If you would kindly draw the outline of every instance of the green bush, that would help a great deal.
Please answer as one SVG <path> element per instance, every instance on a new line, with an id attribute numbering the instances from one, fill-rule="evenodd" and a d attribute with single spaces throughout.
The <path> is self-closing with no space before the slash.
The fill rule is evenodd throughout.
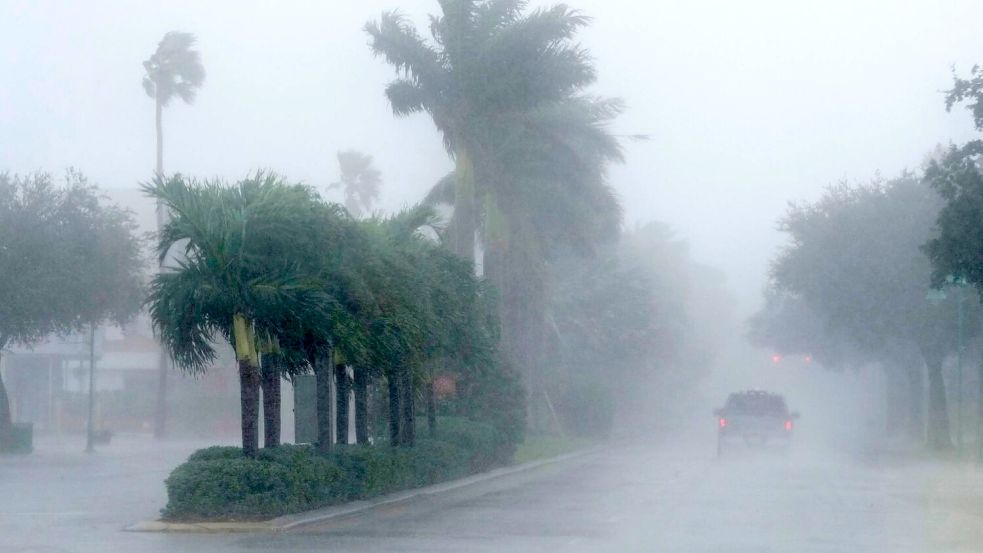
<path id="1" fill-rule="evenodd" d="M 240 448 L 221 446 L 210 447 L 194 452 L 185 463 L 176 468 L 165 482 L 168 492 L 168 503 L 163 512 L 164 518 L 175 520 L 226 520 L 267 518 L 436 483 L 461 477 L 494 467 L 504 440 L 493 426 L 458 418 L 441 418 L 438 424 L 438 440 L 420 439 L 415 446 L 394 448 L 383 445 L 340 446 L 329 455 L 321 456 L 311 445 L 285 445 L 260 451 L 256 459 L 244 459 Z"/>

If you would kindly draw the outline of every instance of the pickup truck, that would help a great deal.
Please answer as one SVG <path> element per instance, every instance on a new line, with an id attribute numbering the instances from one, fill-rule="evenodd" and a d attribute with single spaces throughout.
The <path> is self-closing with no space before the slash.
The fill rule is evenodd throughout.
<path id="1" fill-rule="evenodd" d="M 784 452 L 791 442 L 798 413 L 789 410 L 784 399 L 781 395 L 759 390 L 731 393 L 723 408 L 713 410 L 718 429 L 717 452 L 718 457 L 723 456 L 725 451 L 734 445 L 741 445 L 763 448 L 775 446 Z"/>

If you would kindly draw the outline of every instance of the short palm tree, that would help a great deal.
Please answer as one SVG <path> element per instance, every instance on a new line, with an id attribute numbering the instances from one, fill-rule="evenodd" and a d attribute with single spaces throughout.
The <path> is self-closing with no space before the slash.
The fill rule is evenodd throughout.
<path id="1" fill-rule="evenodd" d="M 275 175 L 259 173 L 230 187 L 217 182 L 196 183 L 177 176 L 167 180 L 158 176 L 153 183 L 144 186 L 145 193 L 162 202 L 172 215 L 159 236 L 158 254 L 162 259 L 176 248 L 183 254 L 175 269 L 159 273 L 152 282 L 148 302 L 154 326 L 178 366 L 195 374 L 206 370 L 216 356 L 214 341 L 223 337 L 234 346 L 240 376 L 243 454 L 254 457 L 258 448 L 258 423 L 260 372 L 260 350 L 277 341 L 287 322 L 314 318 L 329 303 L 315 275 L 305 268 L 305 260 L 313 256 L 301 246 L 308 243 L 309 225 L 315 204 L 313 193 L 305 187 L 289 185 Z"/>

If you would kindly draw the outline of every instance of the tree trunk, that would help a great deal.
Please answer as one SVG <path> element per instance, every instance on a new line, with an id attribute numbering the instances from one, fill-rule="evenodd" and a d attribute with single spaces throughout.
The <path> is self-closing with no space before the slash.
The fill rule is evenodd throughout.
<path id="1" fill-rule="evenodd" d="M 368 444 L 368 377 L 367 372 L 363 369 L 356 368 L 354 371 L 353 387 L 354 393 L 356 443 L 361 444 Z"/>
<path id="2" fill-rule="evenodd" d="M 893 364 L 884 366 L 882 371 L 885 387 L 884 391 L 885 395 L 884 427 L 888 436 L 897 436 L 902 434 L 907 430 L 906 425 L 909 412 L 909 402 L 910 398 L 907 375 L 903 374 L 899 367 Z"/>
<path id="3" fill-rule="evenodd" d="M 13 424 L 12 419 L 11 408 L 7 392 L 2 377 L 2 373 L 0 373 L 0 451 L 7 449 L 12 445 Z M 6 344 L 4 341 L 0 341 L 0 356 L 2 356 L 2 351 Z"/>
<path id="4" fill-rule="evenodd" d="M 396 369 L 390 372 L 387 378 L 389 402 L 389 410 L 388 415 L 389 421 L 390 441 L 390 445 L 394 447 L 402 444 L 401 424 L 402 412 L 401 403 L 402 395 L 400 390 L 401 386 L 401 380 Z"/>
<path id="5" fill-rule="evenodd" d="M 258 436 L 260 376 L 259 371 L 248 359 L 239 360 L 241 411 L 242 447 L 245 456 L 252 458 L 256 456 L 259 444 Z"/>
<path id="6" fill-rule="evenodd" d="M 925 432 L 924 402 L 925 398 L 924 373 L 924 364 L 920 356 L 911 355 L 908 362 L 904 368 L 908 382 L 908 414 L 907 425 L 910 436 L 920 441 L 924 440 Z"/>
<path id="7" fill-rule="evenodd" d="M 335 365 L 336 399 L 336 431 L 337 443 L 342 444 L 348 444 L 349 425 L 350 389 L 351 389 L 350 380 L 347 373 L 347 368 L 345 364 L 340 363 Z"/>
<path id="8" fill-rule="evenodd" d="M 159 439 L 165 437 L 166 433 L 167 409 L 167 392 L 169 365 L 169 355 L 164 345 L 159 343 L 160 349 L 158 359 L 158 380 L 154 427 L 154 436 Z M 157 176 L 163 178 L 163 142 L 162 119 L 162 105 L 158 96 L 155 100 L 156 146 L 156 164 L 155 171 Z M 156 200 L 156 218 L 158 234 L 162 230 L 167 221 L 167 215 L 162 200 Z M 159 267 L 163 268 L 163 261 Z"/>
<path id="9" fill-rule="evenodd" d="M 87 438 L 85 451 L 89 453 L 94 452 L 95 424 L 94 415 L 95 417 L 95 373 L 96 369 L 95 352 L 95 325 L 90 323 L 89 328 L 89 376 L 87 430 L 86 435 Z"/>
<path id="10" fill-rule="evenodd" d="M 945 387 L 942 370 L 944 355 L 933 353 L 925 356 L 929 385 L 929 410 L 928 417 L 929 423 L 928 434 L 930 447 L 938 450 L 951 449 L 953 445 L 950 430 Z"/>
<path id="11" fill-rule="evenodd" d="M 320 453 L 329 453 L 332 449 L 331 428 L 330 381 L 332 377 L 331 356 L 330 352 L 318 356 L 314 365 L 314 370 L 316 381 L 317 441 L 317 448 Z"/>
<path id="12" fill-rule="evenodd" d="M 280 446 L 281 424 L 281 376 L 279 363 L 275 359 L 275 355 L 269 355 L 270 363 L 262 369 L 262 387 L 264 422 L 264 447 L 270 448 Z"/>
<path id="13" fill-rule="evenodd" d="M 450 250 L 469 262 L 474 262 L 475 254 L 475 240 L 477 225 L 475 198 L 475 183 L 474 164 L 472 158 L 465 148 L 459 147 L 455 154 L 455 167 L 456 179 L 453 217 L 448 229 Z"/>
<path id="14" fill-rule="evenodd" d="M 427 420 L 429 437 L 434 440 L 437 436 L 436 394 L 435 377 L 433 368 L 431 366 L 430 373 L 430 377 L 427 383 L 427 387 L 426 391 L 427 397 Z"/>
<path id="15" fill-rule="evenodd" d="M 401 445 L 408 446 L 413 446 L 415 442 L 415 392 L 412 379 L 412 370 L 407 367 L 401 370 L 403 382 L 401 387 L 402 397 L 401 404 L 403 419 L 401 428 L 402 432 Z"/>

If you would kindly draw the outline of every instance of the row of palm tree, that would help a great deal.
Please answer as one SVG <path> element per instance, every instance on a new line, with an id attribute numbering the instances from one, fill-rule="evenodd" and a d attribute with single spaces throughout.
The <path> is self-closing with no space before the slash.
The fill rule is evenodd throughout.
<path id="1" fill-rule="evenodd" d="M 480 368 L 494 363 L 497 335 L 494 318 L 487 315 L 488 292 L 471 267 L 440 244 L 443 233 L 430 208 L 419 207 L 388 218 L 354 219 L 342 206 L 322 201 L 311 187 L 289 183 L 275 174 L 259 172 L 231 185 L 216 181 L 200 182 L 177 175 L 167 179 L 159 177 L 143 187 L 146 193 L 162 203 L 171 215 L 161 230 L 157 251 L 160 259 L 175 259 L 152 281 L 148 303 L 155 328 L 178 366 L 191 373 L 205 372 L 216 358 L 216 345 L 224 340 L 234 348 L 240 380 L 243 453 L 253 457 L 259 448 L 260 389 L 265 409 L 265 446 L 279 445 L 279 386 L 281 378 L 312 371 L 317 380 L 318 405 L 326 407 L 331 380 L 335 379 L 340 396 L 339 419 L 347 415 L 348 386 L 354 387 L 357 442 L 368 441 L 365 404 L 368 384 L 383 377 L 388 385 L 390 444 L 413 445 L 418 389 L 431 389 L 436 367 L 446 359 Z M 328 412 L 319 408 L 318 447 L 324 452 L 332 447 Z M 347 423 L 339 426 L 338 442 L 347 443 Z"/>
<path id="2" fill-rule="evenodd" d="M 621 209 L 605 178 L 606 165 L 621 160 L 621 146 L 607 127 L 622 110 L 620 101 L 589 96 L 585 91 L 597 78 L 589 53 L 576 41 L 577 33 L 590 23 L 586 16 L 563 5 L 531 10 L 526 0 L 440 0 L 441 14 L 431 17 L 431 41 L 424 38 L 401 13 L 393 11 L 366 25 L 372 50 L 396 68 L 399 76 L 386 87 L 386 94 L 396 116 L 425 112 L 432 117 L 456 169 L 433 187 L 425 203 L 453 205 L 453 214 L 442 236 L 448 247 L 469 265 L 479 257 L 484 273 L 497 290 L 496 312 L 502 325 L 501 348 L 511 364 L 521 370 L 534 397 L 544 390 L 542 370 L 550 290 L 550 261 L 571 251 L 587 253 L 619 234 Z M 169 33 L 147 65 L 148 92 L 158 100 L 158 155 L 160 159 L 160 106 L 176 95 L 189 102 L 204 76 L 191 34 Z M 371 167 L 371 159 L 356 152 L 343 152 L 338 155 L 349 211 L 357 217 L 378 195 L 378 174 Z M 287 371 L 296 364 L 287 359 Z M 318 368 L 308 355 L 307 364 Z"/>

